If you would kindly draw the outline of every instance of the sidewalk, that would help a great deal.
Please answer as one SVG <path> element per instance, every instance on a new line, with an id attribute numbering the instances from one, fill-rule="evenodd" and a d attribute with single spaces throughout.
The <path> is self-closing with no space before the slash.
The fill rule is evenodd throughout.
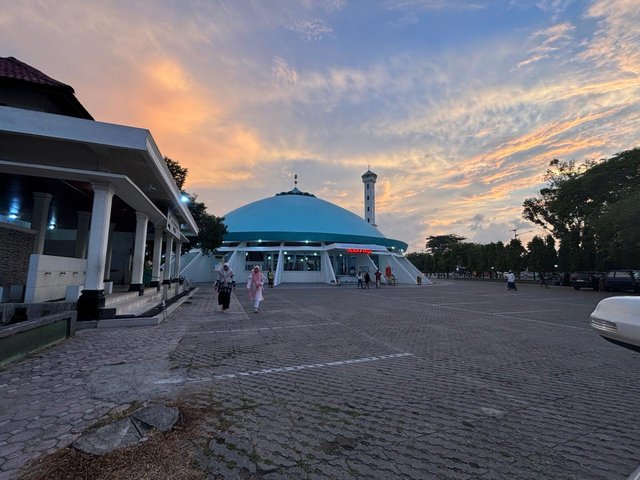
<path id="1" fill-rule="evenodd" d="M 16 479 L 21 467 L 30 460 L 68 445 L 84 430 L 113 409 L 117 409 L 131 401 L 142 401 L 160 396 L 174 396 L 176 385 L 154 383 L 154 379 L 167 377 L 169 368 L 168 356 L 174 350 L 188 328 L 190 317 L 183 314 L 199 299 L 211 294 L 205 287 L 158 326 L 109 329 L 90 329 L 78 331 L 76 336 L 0 370 L 0 480 Z"/>

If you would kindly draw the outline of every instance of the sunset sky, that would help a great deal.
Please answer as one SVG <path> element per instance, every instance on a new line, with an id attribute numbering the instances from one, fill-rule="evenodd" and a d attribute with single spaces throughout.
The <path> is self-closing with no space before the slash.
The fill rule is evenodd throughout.
<path id="1" fill-rule="evenodd" d="M 299 174 L 299 188 L 363 216 L 363 187 L 360 176 L 369 167 L 378 174 L 377 225 L 385 235 L 408 242 L 411 251 L 422 250 L 427 236 L 454 232 L 476 242 L 508 241 L 517 227 L 525 242 L 537 231 L 521 217 L 523 200 L 543 186 L 542 177 L 550 160 L 600 159 L 640 145 L 640 0 L 299 0 L 31 1 L 0 0 L 0 57 L 13 56 L 74 87 L 78 98 L 97 120 L 150 129 L 162 153 L 189 169 L 186 189 L 207 204 L 209 212 L 220 216 L 242 205 L 293 188 L 293 173 Z"/>

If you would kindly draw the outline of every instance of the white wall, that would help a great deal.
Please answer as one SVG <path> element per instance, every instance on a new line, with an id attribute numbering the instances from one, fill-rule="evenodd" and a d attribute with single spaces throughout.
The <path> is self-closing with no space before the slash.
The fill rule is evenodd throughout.
<path id="1" fill-rule="evenodd" d="M 322 271 L 283 271 L 282 282 L 289 283 L 323 283 L 323 275 Z"/>
<path id="2" fill-rule="evenodd" d="M 32 254 L 30 258 L 25 295 L 25 303 L 43 302 L 65 298 L 67 286 L 74 285 L 85 285 L 86 259 L 82 259 L 44 255 Z"/>

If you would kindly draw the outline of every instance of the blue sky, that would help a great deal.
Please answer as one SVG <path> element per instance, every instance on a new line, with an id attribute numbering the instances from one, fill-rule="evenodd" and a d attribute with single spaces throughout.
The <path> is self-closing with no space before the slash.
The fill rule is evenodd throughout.
<path id="1" fill-rule="evenodd" d="M 640 3 L 636 0 L 502 0 L 272 1 L 267 0 L 155 1 L 0 1 L 0 56 L 14 56 L 75 88 L 78 98 L 98 120 L 149 128 L 163 153 L 189 169 L 187 188 L 208 205 L 209 212 L 221 215 L 242 205 L 292 187 L 294 172 L 299 175 L 299 187 L 362 215 L 363 191 L 360 176 L 369 166 L 378 174 L 377 225 L 385 235 L 408 242 L 411 250 L 422 250 L 427 235 L 455 233 L 477 242 L 506 241 L 518 227 L 527 241 L 537 231 L 521 219 L 522 201 L 537 192 L 549 161 L 599 159 L 640 145 Z"/>

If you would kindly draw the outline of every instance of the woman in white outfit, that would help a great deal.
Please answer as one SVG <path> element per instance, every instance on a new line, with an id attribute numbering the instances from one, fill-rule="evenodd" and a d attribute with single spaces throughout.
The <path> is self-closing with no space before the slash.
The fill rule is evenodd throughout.
<path id="1" fill-rule="evenodd" d="M 256 265 L 253 269 L 250 275 L 248 280 L 247 287 L 249 291 L 249 297 L 254 303 L 254 309 L 255 313 L 258 313 L 259 303 L 264 299 L 263 294 L 263 286 L 265 282 L 265 276 L 260 272 L 260 268 Z"/>

